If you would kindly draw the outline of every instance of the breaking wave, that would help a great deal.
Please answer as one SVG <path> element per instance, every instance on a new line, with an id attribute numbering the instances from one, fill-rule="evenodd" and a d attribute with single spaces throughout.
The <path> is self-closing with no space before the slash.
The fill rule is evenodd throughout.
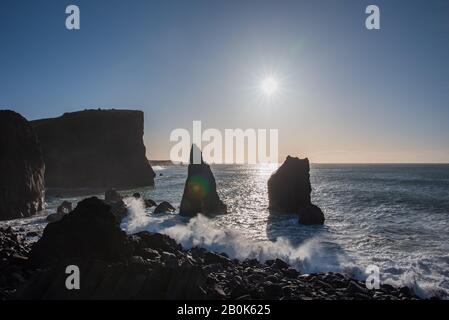
<path id="1" fill-rule="evenodd" d="M 128 206 L 129 216 L 122 222 L 122 229 L 131 234 L 143 231 L 157 232 L 170 236 L 187 249 L 198 246 L 215 252 L 226 253 L 229 257 L 241 260 L 248 259 L 256 259 L 262 262 L 278 258 L 283 260 L 302 273 L 335 272 L 342 272 L 362 281 L 366 279 L 365 267 L 361 267 L 340 248 L 321 235 L 311 238 L 296 246 L 292 244 L 290 240 L 284 237 L 278 237 L 273 241 L 256 241 L 247 238 L 243 232 L 224 228 L 218 228 L 212 220 L 202 215 L 189 219 L 173 214 L 154 215 L 145 209 L 142 201 L 134 198 L 128 198 L 124 200 Z M 422 298 L 433 296 L 445 297 L 446 293 L 433 284 L 418 285 L 416 274 L 410 270 L 393 278 L 389 277 L 382 279 L 382 283 L 397 286 L 407 286 Z"/>

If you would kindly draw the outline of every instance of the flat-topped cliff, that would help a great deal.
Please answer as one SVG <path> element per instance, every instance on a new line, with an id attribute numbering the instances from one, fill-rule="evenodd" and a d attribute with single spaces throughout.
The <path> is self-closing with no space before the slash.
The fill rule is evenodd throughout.
<path id="1" fill-rule="evenodd" d="M 47 188 L 121 188 L 147 186 L 154 185 L 154 173 L 146 157 L 146 150 L 143 142 L 144 126 L 144 115 L 142 111 L 128 110 L 87 110 L 70 113 L 65 113 L 60 117 L 56 118 L 36 120 L 31 122 L 42 146 L 46 166 L 45 183 Z"/>

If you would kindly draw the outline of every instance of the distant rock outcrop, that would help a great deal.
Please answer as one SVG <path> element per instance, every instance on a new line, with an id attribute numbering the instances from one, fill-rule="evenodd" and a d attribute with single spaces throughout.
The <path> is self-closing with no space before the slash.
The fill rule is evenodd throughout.
<path id="1" fill-rule="evenodd" d="M 0 220 L 5 220 L 26 217 L 30 216 L 42 209 L 44 198 L 44 177 L 45 167 L 41 147 L 34 131 L 26 119 L 16 112 L 8 110 L 0 110 L 0 150 L 1 154 L 0 159 Z"/>
<path id="2" fill-rule="evenodd" d="M 186 216 L 193 216 L 199 213 L 206 214 L 215 214 L 226 213 L 227 207 L 219 198 L 217 191 L 215 179 L 209 165 L 203 162 L 201 151 L 193 144 L 190 155 L 190 163 L 188 167 L 188 176 L 186 182 L 180 208 L 180 214 Z M 194 164 L 195 154 L 197 155 L 198 160 L 198 164 Z"/>
<path id="3" fill-rule="evenodd" d="M 299 215 L 299 222 L 303 224 L 323 224 L 325 219 L 321 209 L 311 203 L 311 196 L 310 169 L 309 161 L 307 158 L 303 159 L 288 156 L 285 161 L 271 177 L 268 181 L 269 209 L 273 212 L 278 213 L 293 213 Z"/>
<path id="4" fill-rule="evenodd" d="M 155 174 L 145 156 L 146 150 L 143 142 L 144 122 L 143 112 L 128 110 L 86 110 L 81 112 L 67 113 L 58 118 L 37 120 L 32 122 L 34 128 L 42 145 L 46 167 L 46 187 L 55 188 L 122 188 L 154 185 Z"/>

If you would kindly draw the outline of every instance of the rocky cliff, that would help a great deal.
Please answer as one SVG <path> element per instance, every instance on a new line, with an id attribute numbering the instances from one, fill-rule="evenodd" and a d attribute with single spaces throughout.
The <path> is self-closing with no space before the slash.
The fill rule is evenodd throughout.
<path id="1" fill-rule="evenodd" d="M 0 110 L 0 216 L 0 220 L 5 220 L 26 217 L 31 215 L 42 209 L 44 193 L 44 175 L 45 167 L 40 144 L 34 131 L 27 120 L 17 113 L 9 110 Z"/>
<path id="2" fill-rule="evenodd" d="M 31 122 L 42 144 L 46 168 L 46 187 L 55 188 L 122 188 L 154 185 L 154 173 L 145 155 L 146 151 L 143 141 L 144 127 L 144 117 L 143 112 L 130 110 L 87 110 L 79 112 L 67 113 L 57 118 L 38 120 Z"/>

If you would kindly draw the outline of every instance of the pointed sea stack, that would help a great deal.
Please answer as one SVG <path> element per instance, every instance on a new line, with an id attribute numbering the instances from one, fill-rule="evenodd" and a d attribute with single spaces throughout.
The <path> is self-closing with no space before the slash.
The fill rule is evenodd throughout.
<path id="1" fill-rule="evenodd" d="M 226 213 L 227 207 L 220 199 L 217 192 L 215 179 L 209 165 L 203 161 L 202 154 L 196 145 L 192 145 L 190 156 L 190 162 L 188 168 L 188 176 L 186 182 L 180 208 L 180 215 L 192 217 L 199 213 L 206 214 L 219 214 Z"/>
<path id="2" fill-rule="evenodd" d="M 299 223 L 306 224 L 323 224 L 325 219 L 321 209 L 311 203 L 311 196 L 310 169 L 309 161 L 307 158 L 303 159 L 288 156 L 285 161 L 271 177 L 268 181 L 269 208 L 272 213 L 276 213 L 299 214 Z"/>
<path id="3" fill-rule="evenodd" d="M 34 131 L 28 121 L 18 113 L 8 110 L 0 110 L 0 148 L 1 152 L 0 161 L 0 220 L 6 220 L 31 216 L 42 209 L 44 200 L 44 177 L 45 167 L 41 147 Z"/>

